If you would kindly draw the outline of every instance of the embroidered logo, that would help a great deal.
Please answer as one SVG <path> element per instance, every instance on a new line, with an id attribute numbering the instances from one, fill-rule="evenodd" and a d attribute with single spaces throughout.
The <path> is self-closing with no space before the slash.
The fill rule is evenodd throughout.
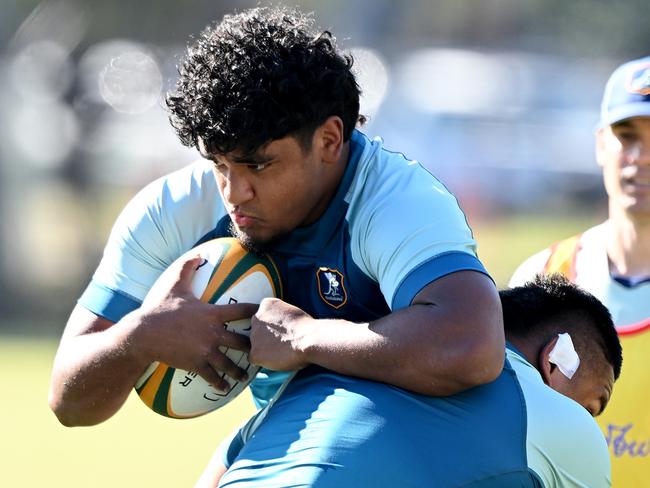
<path id="1" fill-rule="evenodd" d="M 329 305 L 337 309 L 343 306 L 347 300 L 347 293 L 344 284 L 344 276 L 337 270 L 325 267 L 320 267 L 317 272 L 318 287 L 321 298 Z"/>
<path id="2" fill-rule="evenodd" d="M 650 64 L 643 64 L 636 67 L 632 73 L 626 84 L 627 90 L 631 93 L 637 93 L 644 96 L 650 95 Z"/>

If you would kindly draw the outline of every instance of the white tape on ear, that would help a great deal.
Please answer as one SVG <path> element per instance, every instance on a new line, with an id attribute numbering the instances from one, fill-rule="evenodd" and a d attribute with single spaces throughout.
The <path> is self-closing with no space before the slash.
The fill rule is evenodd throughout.
<path id="1" fill-rule="evenodd" d="M 558 339 L 555 345 L 549 355 L 549 360 L 551 363 L 556 364 L 559 369 L 567 378 L 571 379 L 574 375 L 578 368 L 580 363 L 580 359 L 575 349 L 569 333 L 558 334 Z"/>

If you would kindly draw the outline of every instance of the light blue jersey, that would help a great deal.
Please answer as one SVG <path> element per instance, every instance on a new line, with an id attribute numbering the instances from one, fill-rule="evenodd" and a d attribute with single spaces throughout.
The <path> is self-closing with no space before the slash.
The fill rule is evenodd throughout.
<path id="1" fill-rule="evenodd" d="M 415 394 L 384 384 L 323 372 L 317 375 L 299 373 L 272 407 L 257 430 L 249 437 L 246 426 L 222 446 L 222 460 L 229 468 L 218 485 L 225 488 L 268 488 L 301 487 L 331 488 L 422 487 L 450 488 L 463 487 L 484 488 L 541 487 L 539 479 L 528 467 L 526 453 L 526 409 L 518 382 L 508 362 L 497 381 L 448 397 L 431 397 Z"/>
<path id="2" fill-rule="evenodd" d="M 527 411 L 527 457 L 529 465 L 543 481 L 545 488 L 603 488 L 611 486 L 611 469 L 607 443 L 594 418 L 579 404 L 549 387 L 545 384 L 538 370 L 510 345 L 507 351 L 507 358 L 515 371 L 523 392 Z"/>
<path id="3" fill-rule="evenodd" d="M 350 156 L 338 190 L 324 213 L 314 224 L 296 229 L 276 243 L 270 253 L 278 265 L 283 281 L 284 299 L 318 318 L 341 318 L 356 322 L 367 322 L 409 305 L 414 296 L 427 284 L 447 274 L 462 270 L 485 271 L 475 253 L 475 241 L 456 200 L 441 183 L 416 162 L 384 149 L 380 140 L 371 140 L 356 130 L 350 141 Z M 158 180 L 147 187 L 130 202 L 116 223 L 99 266 L 79 303 L 93 312 L 114 322 L 139 306 L 148 290 L 166 267 L 187 250 L 206 240 L 229 235 L 229 219 L 224 210 L 211 164 L 204 160 Z M 263 370 L 250 387 L 259 405 L 264 405 L 287 375 Z"/>
<path id="4" fill-rule="evenodd" d="M 609 460 L 606 442 L 595 421 L 583 407 L 544 384 L 541 375 L 518 351 L 508 346 L 504 371 L 495 382 L 448 397 L 425 397 L 376 383 L 331 375 L 296 377 L 269 412 L 261 411 L 220 446 L 221 461 L 229 468 L 219 486 L 229 488 L 305 486 L 323 488 L 346 486 L 365 487 L 388 486 L 482 487 L 541 486 L 545 488 L 605 488 L 611 486 Z M 266 416 L 256 431 L 250 429 L 260 415 Z"/>

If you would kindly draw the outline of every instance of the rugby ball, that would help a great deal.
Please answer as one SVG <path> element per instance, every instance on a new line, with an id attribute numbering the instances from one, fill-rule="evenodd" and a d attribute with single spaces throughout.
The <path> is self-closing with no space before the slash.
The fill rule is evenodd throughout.
<path id="1" fill-rule="evenodd" d="M 267 256 L 247 252 L 235 238 L 220 238 L 201 244 L 178 259 L 183 260 L 191 256 L 199 255 L 204 259 L 197 269 L 192 282 L 193 294 L 202 301 L 219 305 L 238 302 L 245 303 L 260 303 L 264 297 L 281 297 L 282 293 L 280 277 L 274 262 Z M 248 373 L 248 381 L 241 382 L 227 376 L 222 376 L 232 387 L 225 393 L 215 389 L 195 372 L 177 369 L 158 362 L 153 362 L 135 384 L 137 393 L 144 403 L 155 412 L 170 418 L 191 418 L 206 414 L 225 405 L 243 391 L 256 375 L 259 367 L 249 364 L 247 354 L 223 347 L 222 351 L 234 362 Z M 169 279 L 164 271 L 144 299 L 143 307 L 150 301 L 157 300 L 168 288 Z M 247 335 L 250 333 L 250 319 L 227 322 L 226 329 Z"/>

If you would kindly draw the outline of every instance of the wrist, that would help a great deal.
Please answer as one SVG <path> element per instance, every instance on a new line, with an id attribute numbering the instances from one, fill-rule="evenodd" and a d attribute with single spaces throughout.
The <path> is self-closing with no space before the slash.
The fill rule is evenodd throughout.
<path id="1" fill-rule="evenodd" d="M 142 312 L 141 309 L 137 309 L 124 316 L 118 323 L 115 331 L 120 330 L 123 353 L 133 361 L 145 367 L 157 360 L 154 351 L 150 346 L 152 342 L 148 336 L 150 328 L 146 326 L 147 322 L 147 315 Z"/>
<path id="2" fill-rule="evenodd" d="M 295 335 L 293 348 L 301 362 L 305 365 L 314 363 L 317 364 L 318 351 L 321 344 L 319 337 L 323 320 L 315 319 L 308 316 L 299 320 L 298 325 L 299 334 Z"/>

